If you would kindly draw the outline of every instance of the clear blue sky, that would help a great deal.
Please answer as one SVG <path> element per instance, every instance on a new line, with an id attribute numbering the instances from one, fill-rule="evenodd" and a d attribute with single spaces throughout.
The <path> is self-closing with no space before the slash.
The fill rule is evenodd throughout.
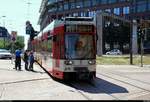
<path id="1" fill-rule="evenodd" d="M 39 10 L 41 3 L 42 0 L 0 0 L 0 26 L 4 26 L 4 24 L 7 29 L 8 29 L 9 33 L 11 33 L 11 31 L 17 31 L 18 33 L 18 35 L 22 35 L 25 36 L 25 45 L 27 42 L 27 38 L 28 40 L 29 36 L 25 34 L 25 22 L 29 19 L 32 24 L 35 30 L 39 31 L 39 25 L 37 25 L 38 20 L 39 16 Z M 29 6 L 28 3 L 28 2 L 30 2 Z M 7 17 L 2 17 L 2 16 L 6 16 Z"/>

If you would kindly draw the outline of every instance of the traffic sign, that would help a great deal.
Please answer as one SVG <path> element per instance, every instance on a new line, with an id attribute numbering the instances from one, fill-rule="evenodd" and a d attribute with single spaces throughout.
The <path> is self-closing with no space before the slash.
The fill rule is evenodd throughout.
<path id="1" fill-rule="evenodd" d="M 11 34 L 11 39 L 12 41 L 16 41 L 17 33 L 17 31 L 12 31 Z"/>

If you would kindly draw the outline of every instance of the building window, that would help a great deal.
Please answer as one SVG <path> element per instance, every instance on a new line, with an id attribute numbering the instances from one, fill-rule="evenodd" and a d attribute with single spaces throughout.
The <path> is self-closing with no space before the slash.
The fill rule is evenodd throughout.
<path id="1" fill-rule="evenodd" d="M 83 8 L 83 4 L 82 0 L 81 0 L 77 2 L 76 3 L 76 8 Z"/>
<path id="2" fill-rule="evenodd" d="M 64 5 L 64 10 L 68 10 L 69 9 L 69 5 L 70 4 L 66 3 Z"/>
<path id="3" fill-rule="evenodd" d="M 95 12 L 100 12 L 104 11 L 100 9 Z"/>
<path id="4" fill-rule="evenodd" d="M 73 15 L 71 14 L 67 15 L 70 17 Z"/>
<path id="5" fill-rule="evenodd" d="M 70 2 L 70 8 L 73 9 L 75 8 L 75 2 Z"/>
<path id="6" fill-rule="evenodd" d="M 142 5 L 137 5 L 137 12 L 145 12 L 146 10 L 146 4 L 140 4 Z"/>
<path id="7" fill-rule="evenodd" d="M 89 11 L 84 11 L 86 12 L 81 12 L 80 15 L 82 17 L 89 17 Z"/>
<path id="8" fill-rule="evenodd" d="M 128 7 L 123 7 L 123 14 L 129 14 L 130 12 L 130 8 Z"/>
<path id="9" fill-rule="evenodd" d="M 94 6 L 100 4 L 100 0 L 92 0 L 92 5 Z"/>
<path id="10" fill-rule="evenodd" d="M 120 8 L 114 8 L 114 14 L 119 15 L 120 15 Z"/>
<path id="11" fill-rule="evenodd" d="M 105 11 L 111 13 L 111 9 L 105 9 Z"/>
<path id="12" fill-rule="evenodd" d="M 50 6 L 52 7 L 48 9 L 48 12 L 52 12 L 57 11 L 57 5 L 52 5 L 54 6 Z"/>
<path id="13" fill-rule="evenodd" d="M 66 17 L 69 17 L 69 14 L 65 14 Z"/>
<path id="14" fill-rule="evenodd" d="M 130 9 L 131 14 L 132 13 L 136 13 L 136 6 L 134 4 Z"/>
<path id="15" fill-rule="evenodd" d="M 150 0 L 148 3 L 148 9 L 150 12 Z"/>
<path id="16" fill-rule="evenodd" d="M 147 4 L 148 3 L 144 0 L 137 2 L 137 12 L 145 12 L 146 10 Z"/>
<path id="17" fill-rule="evenodd" d="M 60 4 L 58 6 L 58 11 L 63 11 L 63 6 L 64 5 Z"/>
<path id="18" fill-rule="evenodd" d="M 119 2 L 125 2 L 127 0 L 119 0 Z"/>
<path id="19" fill-rule="evenodd" d="M 91 1 L 89 0 L 85 0 L 84 3 L 84 7 L 90 7 L 91 5 Z"/>
<path id="20" fill-rule="evenodd" d="M 108 3 L 111 4 L 112 3 L 116 3 L 118 1 L 116 0 L 108 0 Z"/>
<path id="21" fill-rule="evenodd" d="M 95 11 L 90 11 L 89 13 L 89 17 L 95 17 Z"/>
<path id="22" fill-rule="evenodd" d="M 101 0 L 101 4 L 107 4 L 107 0 Z"/>
<path id="23" fill-rule="evenodd" d="M 81 12 L 78 12 L 78 16 L 81 17 Z"/>
<path id="24" fill-rule="evenodd" d="M 81 12 L 81 17 L 85 17 L 86 15 L 86 13 L 85 12 Z"/>
<path id="25" fill-rule="evenodd" d="M 78 13 L 73 13 L 73 16 L 78 16 Z"/>
<path id="26" fill-rule="evenodd" d="M 53 3 L 57 1 L 55 0 L 48 0 L 48 5 Z"/>

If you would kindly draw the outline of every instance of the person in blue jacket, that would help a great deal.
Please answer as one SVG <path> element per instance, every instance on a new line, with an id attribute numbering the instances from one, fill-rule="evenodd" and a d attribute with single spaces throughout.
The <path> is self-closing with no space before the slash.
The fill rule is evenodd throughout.
<path id="1" fill-rule="evenodd" d="M 21 49 L 17 49 L 15 52 L 15 68 L 17 71 L 17 67 L 20 72 L 21 70 L 21 53 L 22 53 Z"/>

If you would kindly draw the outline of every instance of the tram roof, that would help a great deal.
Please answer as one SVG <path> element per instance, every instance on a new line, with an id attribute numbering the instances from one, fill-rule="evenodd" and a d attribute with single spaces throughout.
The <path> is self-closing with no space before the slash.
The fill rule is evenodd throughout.
<path id="1" fill-rule="evenodd" d="M 43 36 L 41 35 L 47 32 L 51 31 L 56 27 L 57 27 L 61 24 L 63 24 L 63 21 L 59 20 L 55 20 L 53 21 L 42 30 L 38 35 L 39 36 Z"/>
<path id="2" fill-rule="evenodd" d="M 65 21 L 80 21 L 78 22 L 83 21 L 93 21 L 93 17 L 66 17 L 62 20 L 54 20 L 41 31 L 38 35 L 38 37 L 43 36 L 41 35 L 47 32 L 52 31 L 54 28 L 59 26 L 65 23 Z"/>

